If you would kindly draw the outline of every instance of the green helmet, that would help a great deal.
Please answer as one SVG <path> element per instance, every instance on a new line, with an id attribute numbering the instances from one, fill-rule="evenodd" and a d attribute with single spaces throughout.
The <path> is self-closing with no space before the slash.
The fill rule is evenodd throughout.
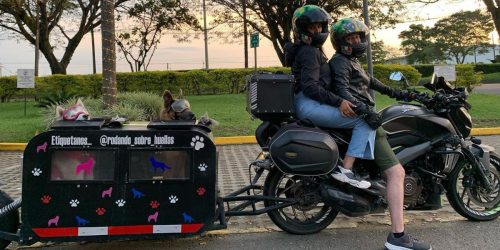
<path id="1" fill-rule="evenodd" d="M 344 18 L 332 24 L 330 37 L 333 47 L 339 52 L 348 56 L 360 57 L 366 50 L 368 45 L 367 38 L 369 34 L 369 28 L 361 21 L 356 19 L 348 18 Z M 348 43 L 345 39 L 347 35 L 351 35 L 354 34 L 359 34 L 361 40 L 361 44 L 352 45 Z"/>
<path id="2" fill-rule="evenodd" d="M 327 38 L 329 33 L 328 28 L 331 19 L 329 14 L 322 8 L 318 6 L 314 5 L 305 5 L 294 11 L 292 22 L 293 31 L 298 38 L 302 41 L 316 47 L 321 47 Z M 307 30 L 307 26 L 314 23 L 322 23 L 322 32 L 313 34 Z"/>

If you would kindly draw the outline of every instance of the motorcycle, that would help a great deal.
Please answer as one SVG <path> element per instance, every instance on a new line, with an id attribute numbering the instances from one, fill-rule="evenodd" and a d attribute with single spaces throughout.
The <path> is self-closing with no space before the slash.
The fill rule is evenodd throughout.
<path id="1" fill-rule="evenodd" d="M 410 210 L 422 210 L 439 209 L 441 205 L 441 195 L 445 194 L 450 204 L 457 213 L 470 220 L 477 221 L 495 220 L 500 214 L 500 157 L 491 146 L 482 144 L 479 138 L 469 137 L 473 126 L 468 111 L 472 106 L 466 101 L 468 94 L 465 88 L 454 88 L 442 78 L 434 75 L 429 83 L 424 86 L 433 94 L 412 90 L 414 100 L 419 103 L 399 103 L 385 108 L 379 112 L 383 119 L 382 126 L 386 133 L 389 143 L 406 172 L 404 183 L 404 208 Z M 385 194 L 385 183 L 373 161 L 357 160 L 352 170 L 373 184 L 370 189 L 358 189 L 347 184 L 336 181 L 330 175 L 331 171 L 340 164 L 350 140 L 349 130 L 319 128 L 307 122 L 290 119 L 264 119 L 256 131 L 256 139 L 263 151 L 251 165 L 257 173 L 251 184 L 255 186 L 263 171 L 269 171 L 262 188 L 264 198 L 265 211 L 274 223 L 284 231 L 294 234 L 309 234 L 321 231 L 334 221 L 339 212 L 349 216 L 361 216 L 366 214 L 383 212 L 387 206 Z M 391 75 L 392 80 L 402 81 L 408 85 L 403 75 L 399 71 Z M 233 195 L 228 195 L 223 201 L 230 201 Z M 231 210 L 225 214 L 231 216 Z"/>

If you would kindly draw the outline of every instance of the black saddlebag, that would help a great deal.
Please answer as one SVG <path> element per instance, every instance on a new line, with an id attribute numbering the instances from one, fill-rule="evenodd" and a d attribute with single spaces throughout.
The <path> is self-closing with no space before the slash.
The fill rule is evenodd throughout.
<path id="1" fill-rule="evenodd" d="M 291 123 L 281 128 L 271 140 L 269 150 L 271 158 L 282 172 L 289 174 L 300 175 L 320 175 L 329 173 L 336 166 L 339 156 L 337 145 L 332 137 L 328 133 L 316 128 L 300 126 L 295 123 Z"/>
<path id="2" fill-rule="evenodd" d="M 293 114 L 294 109 L 293 105 L 294 85 L 295 81 L 293 75 L 287 74 L 255 73 L 246 77 L 247 95 L 247 111 L 255 117 L 264 121 L 277 120 L 284 120 L 291 117 Z"/>

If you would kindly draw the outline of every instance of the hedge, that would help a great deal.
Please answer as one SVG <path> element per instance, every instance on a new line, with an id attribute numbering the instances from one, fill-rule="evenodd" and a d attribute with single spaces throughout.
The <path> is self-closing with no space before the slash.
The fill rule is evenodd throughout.
<path id="1" fill-rule="evenodd" d="M 117 87 L 119 92 L 140 91 L 154 92 L 160 95 L 166 88 L 176 93 L 181 87 L 186 95 L 220 94 L 231 93 L 239 93 L 244 91 L 245 80 L 245 76 L 254 72 L 254 69 L 226 69 L 175 71 L 155 71 L 124 73 L 117 73 Z M 40 77 L 36 77 L 36 89 L 26 89 L 29 96 L 37 98 L 56 93 L 66 93 L 71 95 L 96 97 L 101 95 L 102 76 L 99 74 L 91 75 L 55 75 Z M 412 66 L 404 65 L 374 65 L 374 75 L 383 82 L 395 85 L 387 79 L 391 71 L 400 71 L 407 77 L 411 84 L 415 85 L 420 80 L 420 74 Z M 11 98 L 22 96 L 22 90 L 16 88 L 16 76 L 0 77 L 0 97 L 2 102 L 7 101 Z M 290 73 L 290 68 L 278 67 L 258 68 L 258 71 Z"/>
<path id="2" fill-rule="evenodd" d="M 475 72 L 481 72 L 485 74 L 496 73 L 500 72 L 500 63 L 493 63 L 491 64 L 463 64 L 466 65 L 473 65 L 473 68 Z M 428 77 L 432 75 L 434 71 L 434 65 L 430 64 L 423 64 L 421 65 L 413 65 L 413 67 L 419 71 L 422 75 L 422 77 Z"/>

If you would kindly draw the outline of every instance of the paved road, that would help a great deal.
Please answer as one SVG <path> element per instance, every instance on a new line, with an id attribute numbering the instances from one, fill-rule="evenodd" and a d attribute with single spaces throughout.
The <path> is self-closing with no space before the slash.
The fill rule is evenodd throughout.
<path id="1" fill-rule="evenodd" d="M 500 95 L 500 83 L 496 84 L 482 84 L 481 86 L 474 88 L 473 92 L 482 93 L 493 94 Z"/>
<path id="2" fill-rule="evenodd" d="M 68 243 L 56 245 L 47 249 L 76 250 L 102 249 L 111 250 L 142 249 L 206 249 L 228 250 L 237 249 L 243 250 L 268 249 L 286 250 L 293 249 L 330 249 L 347 250 L 354 249 L 365 250 L 383 249 L 388 227 L 366 224 L 362 227 L 345 229 L 327 229 L 317 234 L 300 236 L 279 232 L 236 234 L 197 237 L 193 238 L 144 241 L 130 241 L 80 244 L 74 243 Z M 441 223 L 416 223 L 407 226 L 407 231 L 417 238 L 430 243 L 436 249 L 468 250 L 472 249 L 491 250 L 498 250 L 500 245 L 500 221 L 480 222 L 460 221 Z"/>

